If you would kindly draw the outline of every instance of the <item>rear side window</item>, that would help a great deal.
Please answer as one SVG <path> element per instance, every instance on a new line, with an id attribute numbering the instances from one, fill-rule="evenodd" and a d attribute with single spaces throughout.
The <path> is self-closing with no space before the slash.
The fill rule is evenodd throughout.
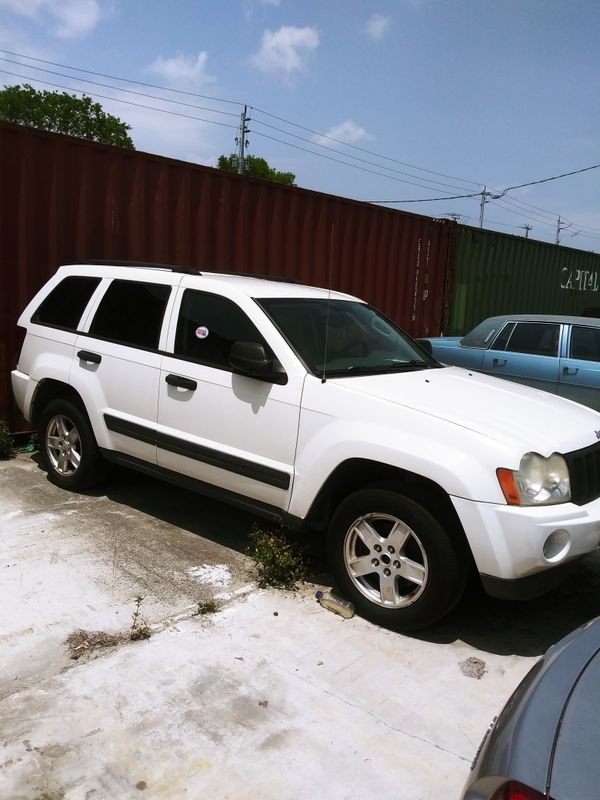
<path id="1" fill-rule="evenodd" d="M 163 318 L 171 287 L 159 284 L 119 280 L 113 280 L 101 301 L 90 327 L 90 335 L 128 345 L 154 350 L 158 347 Z"/>
<path id="2" fill-rule="evenodd" d="M 228 371 L 232 369 L 229 363 L 229 352 L 234 341 L 258 342 L 264 345 L 269 356 L 273 355 L 265 340 L 243 310 L 232 301 L 221 296 L 187 289 L 183 296 L 176 334 L 175 355 Z"/>
<path id="3" fill-rule="evenodd" d="M 600 329 L 584 327 L 573 326 L 572 330 L 570 354 L 572 358 L 585 360 L 600 361 Z"/>
<path id="4" fill-rule="evenodd" d="M 85 309 L 93 293 L 99 284 L 101 278 L 74 276 L 66 278 L 59 283 L 42 302 L 31 318 L 32 323 L 42 324 L 69 330 L 76 330 Z"/>

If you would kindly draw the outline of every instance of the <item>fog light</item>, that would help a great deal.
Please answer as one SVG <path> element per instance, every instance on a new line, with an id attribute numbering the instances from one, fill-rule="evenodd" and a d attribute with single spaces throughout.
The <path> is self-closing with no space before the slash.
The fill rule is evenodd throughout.
<path id="1" fill-rule="evenodd" d="M 552 563 L 558 563 L 566 557 L 570 549 L 571 539 L 570 535 L 566 530 L 560 529 L 549 535 L 543 546 L 543 553 L 546 560 Z"/>

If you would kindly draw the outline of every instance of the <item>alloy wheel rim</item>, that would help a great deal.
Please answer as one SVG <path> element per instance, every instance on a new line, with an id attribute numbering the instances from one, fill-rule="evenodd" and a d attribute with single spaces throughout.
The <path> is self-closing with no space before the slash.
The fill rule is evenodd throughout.
<path id="1" fill-rule="evenodd" d="M 397 609 L 412 605 L 422 594 L 427 584 L 429 569 L 425 550 L 418 536 L 408 524 L 396 516 L 382 513 L 371 513 L 359 517 L 349 526 L 344 543 L 344 561 L 348 575 L 359 592 L 372 602 L 384 608 Z"/>
<path id="2" fill-rule="evenodd" d="M 75 474 L 80 467 L 81 459 L 81 441 L 79 433 L 73 422 L 67 417 L 63 415 L 56 415 L 50 420 L 46 430 L 46 450 L 51 465 L 55 472 L 64 477 L 69 477 Z"/>

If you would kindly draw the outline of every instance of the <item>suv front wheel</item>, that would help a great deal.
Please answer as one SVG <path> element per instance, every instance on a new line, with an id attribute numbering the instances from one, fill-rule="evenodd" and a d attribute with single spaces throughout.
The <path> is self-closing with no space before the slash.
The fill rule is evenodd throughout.
<path id="1" fill-rule="evenodd" d="M 101 481 L 105 476 L 105 463 L 101 457 L 90 425 L 85 415 L 79 407 L 69 400 L 63 399 L 54 399 L 45 407 L 40 417 L 39 434 L 39 449 L 41 460 L 50 480 L 61 488 L 75 490 L 87 488 Z"/>
<path id="2" fill-rule="evenodd" d="M 354 604 L 359 615 L 383 626 L 405 631 L 415 630 L 432 624 L 451 610 L 463 592 L 468 574 L 445 530 L 429 510 L 410 498 L 392 490 L 370 489 L 354 493 L 342 502 L 332 517 L 328 537 L 329 559 L 338 587 Z"/>

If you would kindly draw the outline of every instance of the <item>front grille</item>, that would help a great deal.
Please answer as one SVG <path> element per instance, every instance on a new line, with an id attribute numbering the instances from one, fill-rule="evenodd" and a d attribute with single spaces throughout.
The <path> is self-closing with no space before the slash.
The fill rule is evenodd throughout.
<path id="1" fill-rule="evenodd" d="M 571 486 L 572 502 L 577 505 L 583 505 L 592 501 L 600 496 L 600 442 L 590 446 L 564 455 L 569 469 Z"/>

